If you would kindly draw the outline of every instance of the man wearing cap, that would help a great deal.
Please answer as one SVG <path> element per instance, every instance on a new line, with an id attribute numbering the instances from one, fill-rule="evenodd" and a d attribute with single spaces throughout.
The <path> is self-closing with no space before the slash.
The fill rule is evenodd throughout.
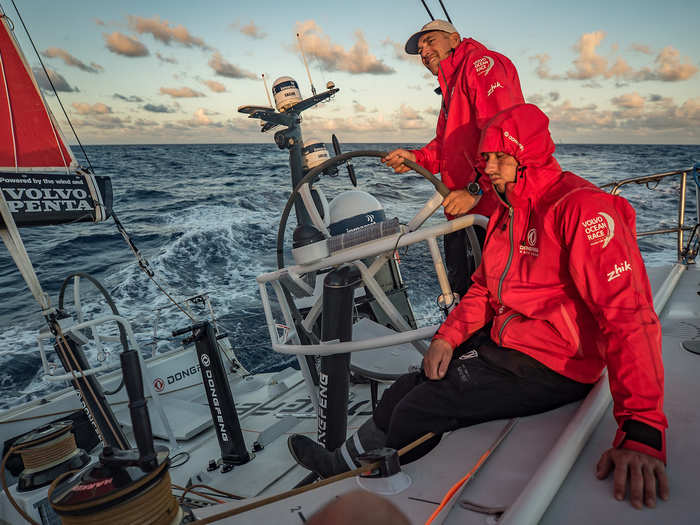
<path id="1" fill-rule="evenodd" d="M 453 25 L 445 20 L 432 20 L 408 39 L 405 49 L 408 54 L 419 54 L 425 67 L 438 79 L 443 100 L 437 124 L 435 138 L 422 148 L 416 150 L 394 149 L 382 161 L 398 173 L 408 172 L 409 168 L 403 164 L 404 158 L 416 162 L 433 173 L 440 172 L 442 180 L 451 191 L 443 203 L 446 216 L 451 219 L 469 212 L 489 216 L 496 208 L 496 201 L 487 181 L 479 177 L 473 165 L 481 131 L 488 120 L 502 110 L 524 101 L 516 68 L 508 58 L 487 48 L 473 39 L 462 39 Z M 465 229 L 445 236 L 444 241 L 449 280 L 453 290 L 463 297 L 469 285 L 468 275 L 473 269 L 468 267 L 465 246 Z M 483 230 L 477 227 L 477 231 L 483 240 Z"/>

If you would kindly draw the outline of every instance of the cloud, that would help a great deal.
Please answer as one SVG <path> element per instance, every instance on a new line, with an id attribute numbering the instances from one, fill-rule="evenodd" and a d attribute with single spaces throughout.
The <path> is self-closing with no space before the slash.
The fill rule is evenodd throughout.
<path id="1" fill-rule="evenodd" d="M 136 102 L 138 103 L 143 101 L 143 99 L 137 96 L 133 95 L 129 96 L 125 96 L 114 92 L 113 97 L 114 98 L 128 102 Z"/>
<path id="2" fill-rule="evenodd" d="M 259 77 L 253 73 L 240 68 L 230 63 L 223 58 L 221 54 L 217 51 L 212 56 L 208 63 L 210 67 L 214 70 L 216 74 L 224 77 L 237 79 L 246 78 L 255 80 Z"/>
<path id="3" fill-rule="evenodd" d="M 143 109 L 150 112 L 159 113 L 174 113 L 176 110 L 165 105 L 164 104 L 156 105 L 149 103 L 143 106 Z"/>
<path id="4" fill-rule="evenodd" d="M 668 81 L 676 81 L 689 79 L 698 71 L 697 67 L 689 62 L 687 58 L 681 64 L 680 56 L 680 52 L 671 46 L 666 46 L 657 56 L 655 60 L 657 67 L 655 72 L 659 80 Z"/>
<path id="5" fill-rule="evenodd" d="M 662 95 L 656 94 L 650 94 L 648 98 L 649 101 L 652 102 L 659 102 L 665 99 L 663 98 Z"/>
<path id="6" fill-rule="evenodd" d="M 567 72 L 567 77 L 574 79 L 591 79 L 597 76 L 605 74 L 607 67 L 607 59 L 597 54 L 596 49 L 605 37 L 605 32 L 599 30 L 592 33 L 584 33 L 573 47 L 580 54 L 574 61 L 575 69 Z"/>
<path id="7" fill-rule="evenodd" d="M 167 45 L 176 42 L 187 47 L 198 47 L 205 50 L 212 49 L 200 38 L 192 36 L 189 32 L 183 25 L 171 26 L 167 20 L 161 20 L 156 16 L 150 19 L 142 17 L 129 15 L 129 27 L 134 31 L 140 34 L 149 33 L 156 39 Z"/>
<path id="8" fill-rule="evenodd" d="M 549 62 L 552 58 L 546 53 L 538 54 L 531 57 L 530 58 L 531 61 L 537 61 L 538 64 L 536 68 L 535 72 L 538 77 L 542 79 L 558 80 L 562 77 L 559 75 L 554 75 L 550 73 L 550 69 Z"/>
<path id="9" fill-rule="evenodd" d="M 296 24 L 297 32 L 303 35 L 303 48 L 308 60 L 317 62 L 321 68 L 327 71 L 344 71 L 354 74 L 366 73 L 373 74 L 388 74 L 395 73 L 394 69 L 388 66 L 369 53 L 369 47 L 363 33 L 358 30 L 355 34 L 356 43 L 347 51 L 340 45 L 332 42 L 329 36 L 325 35 L 313 20 Z M 295 50 L 300 49 L 298 40 L 295 45 Z"/>
<path id="10" fill-rule="evenodd" d="M 66 65 L 74 67 L 86 72 L 93 73 L 99 73 L 105 69 L 101 66 L 93 62 L 89 66 L 61 48 L 51 47 L 40 53 L 47 58 L 59 58 L 63 60 Z"/>
<path id="11" fill-rule="evenodd" d="M 53 91 L 51 83 L 57 92 L 76 92 L 80 90 L 76 87 L 71 87 L 63 76 L 54 70 L 47 68 L 48 78 L 42 67 L 34 67 L 32 70 L 39 86 L 43 90 L 52 93 Z"/>
<path id="12" fill-rule="evenodd" d="M 428 122 L 421 116 L 417 110 L 412 107 L 405 104 L 401 104 L 395 116 L 399 129 L 410 130 L 431 128 L 434 126 L 434 122 Z"/>
<path id="13" fill-rule="evenodd" d="M 549 92 L 548 95 L 551 101 L 556 101 L 558 100 L 560 96 L 559 92 L 553 91 L 551 92 Z"/>
<path id="14" fill-rule="evenodd" d="M 613 104 L 622 108 L 639 108 L 643 107 L 645 103 L 645 99 L 640 95 L 636 92 L 621 95 L 617 97 L 612 98 L 611 101 Z"/>
<path id="15" fill-rule="evenodd" d="M 260 28 L 255 25 L 252 20 L 249 24 L 244 26 L 240 28 L 240 32 L 245 35 L 254 39 L 262 39 L 266 37 L 267 33 L 262 32 Z"/>
<path id="16" fill-rule="evenodd" d="M 408 62 L 423 67 L 422 61 L 419 55 L 411 55 L 405 52 L 404 43 L 396 42 L 390 39 L 391 38 L 387 38 L 381 42 L 382 45 L 391 48 L 393 52 L 392 57 L 396 59 Z"/>
<path id="17" fill-rule="evenodd" d="M 698 67 L 691 63 L 688 58 L 681 60 L 680 52 L 671 46 L 667 46 L 659 52 L 651 66 L 646 66 L 639 69 L 634 68 L 623 58 L 617 57 L 610 66 L 607 58 L 598 54 L 597 49 L 605 38 L 605 32 L 601 31 L 583 34 L 574 46 L 579 55 L 573 60 L 574 68 L 567 71 L 565 75 L 551 74 L 549 67 L 550 56 L 542 53 L 529 58 L 537 61 L 538 65 L 535 71 L 539 78 L 552 80 L 571 79 L 588 81 L 583 87 L 601 87 L 595 79 L 609 79 L 613 78 L 617 80 L 617 88 L 627 85 L 622 81 L 632 82 L 647 81 L 663 81 L 670 82 L 687 80 L 698 72 Z M 650 49 L 640 44 L 632 44 L 632 49 L 651 55 Z M 612 45 L 613 54 L 618 47 Z"/>
<path id="18" fill-rule="evenodd" d="M 654 54 L 653 53 L 649 46 L 637 43 L 633 43 L 630 45 L 630 49 L 644 54 L 650 55 Z"/>
<path id="19" fill-rule="evenodd" d="M 354 100 L 353 101 L 353 108 L 356 113 L 360 113 L 368 111 L 367 110 L 367 108 L 363 105 L 361 105 L 358 101 Z"/>
<path id="20" fill-rule="evenodd" d="M 142 57 L 150 55 L 148 49 L 139 41 L 118 32 L 114 32 L 108 35 L 106 32 L 103 36 L 106 42 L 106 47 L 115 54 L 131 57 Z"/>
<path id="21" fill-rule="evenodd" d="M 161 87 L 159 93 L 169 95 L 174 98 L 189 98 L 204 97 L 204 94 L 187 87 L 177 88 L 169 88 Z"/>
<path id="22" fill-rule="evenodd" d="M 93 115 L 92 119 L 88 120 L 77 121 L 76 124 L 80 127 L 90 127 L 103 130 L 120 129 L 126 127 L 129 121 L 116 116 L 108 115 Z"/>
<path id="23" fill-rule="evenodd" d="M 213 80 L 202 80 L 202 83 L 208 86 L 211 91 L 219 93 L 220 92 L 226 92 L 226 88 L 224 84 L 218 82 Z"/>
<path id="24" fill-rule="evenodd" d="M 642 140 L 657 143 L 665 135 L 674 134 L 677 139 L 679 132 L 694 141 L 700 140 L 700 97 L 689 99 L 679 105 L 666 97 L 650 105 L 644 104 L 644 100 L 636 92 L 612 99 L 619 109 L 609 110 L 599 109 L 593 104 L 577 108 L 567 100 L 558 105 L 549 106 L 548 111 L 554 135 L 578 133 L 579 137 L 588 135 L 594 140 L 599 140 L 604 133 L 614 133 L 613 137 L 624 136 L 626 141 Z"/>
<path id="25" fill-rule="evenodd" d="M 94 18 L 93 20 L 96 25 L 101 26 L 105 26 L 106 24 L 104 21 L 98 18 Z"/>
<path id="26" fill-rule="evenodd" d="M 158 60 L 165 63 L 176 64 L 178 63 L 177 59 L 173 57 L 167 57 L 158 52 L 156 52 L 156 56 Z"/>
<path id="27" fill-rule="evenodd" d="M 90 115 L 107 114 L 112 113 L 111 108 L 103 103 L 96 103 L 92 105 L 87 103 L 83 103 L 73 102 L 72 106 L 77 114 L 82 115 Z"/>

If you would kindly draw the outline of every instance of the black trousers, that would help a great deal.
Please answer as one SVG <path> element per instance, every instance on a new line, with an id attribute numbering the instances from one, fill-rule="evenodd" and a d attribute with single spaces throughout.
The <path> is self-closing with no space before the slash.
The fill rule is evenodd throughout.
<path id="1" fill-rule="evenodd" d="M 387 434 L 387 446 L 397 450 L 429 432 L 434 432 L 439 435 L 402 457 L 402 464 L 417 459 L 436 446 L 444 432 L 492 420 L 524 416 L 544 412 L 584 398 L 593 385 L 576 382 L 553 371 L 521 352 L 498 346 L 482 331 L 456 349 L 443 380 L 430 380 L 421 372 L 410 373 L 400 377 L 383 395 L 374 412 L 374 419 L 377 426 Z"/>
<path id="2" fill-rule="evenodd" d="M 471 277 L 477 266 L 473 255 L 472 248 L 467 235 L 466 229 L 462 229 L 451 233 L 444 235 L 443 240 L 445 260 L 448 276 L 448 280 L 453 291 L 459 294 L 460 298 L 465 295 L 472 282 Z M 482 228 L 478 226 L 474 227 L 480 246 L 483 247 L 486 231 Z"/>

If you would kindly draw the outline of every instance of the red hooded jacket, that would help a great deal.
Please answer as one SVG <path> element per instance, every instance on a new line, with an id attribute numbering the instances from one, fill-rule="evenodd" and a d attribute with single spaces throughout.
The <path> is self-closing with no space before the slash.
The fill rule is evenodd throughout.
<path id="1" fill-rule="evenodd" d="M 492 51 L 473 39 L 464 39 L 449 57 L 439 63 L 438 78 L 443 99 L 434 139 L 421 149 L 411 151 L 416 155 L 416 162 L 433 173 L 440 172 L 442 180 L 450 190 L 463 189 L 477 178 L 472 159 L 477 158 L 477 148 L 483 126 L 499 111 L 524 102 L 517 71 L 511 61 L 507 57 Z M 487 180 L 479 180 L 485 194 L 470 212 L 488 216 L 497 208 L 497 200 Z"/>
<path id="2" fill-rule="evenodd" d="M 582 178 L 562 170 L 552 155 L 555 149 L 548 130 L 548 119 L 535 105 L 521 104 L 499 113 L 488 124 L 482 135 L 478 152 L 506 152 L 519 162 L 515 183 L 507 183 L 503 199 L 494 189 L 501 205 L 490 218 L 481 264 L 473 276 L 474 283 L 437 332 L 435 338 L 444 339 L 456 347 L 492 320 L 491 339 L 499 345 L 521 351 L 553 370 L 576 381 L 594 383 L 607 365 L 615 417 L 619 426 L 613 445 L 643 452 L 665 461 L 665 430 L 667 423 L 663 410 L 663 376 L 660 323 L 654 310 L 649 282 L 636 240 L 635 212 L 625 199 L 604 192 Z"/>

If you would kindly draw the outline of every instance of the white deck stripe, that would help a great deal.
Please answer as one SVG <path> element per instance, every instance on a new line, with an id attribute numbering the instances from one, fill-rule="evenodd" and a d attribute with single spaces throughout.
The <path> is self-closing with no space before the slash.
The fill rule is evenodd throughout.
<path id="1" fill-rule="evenodd" d="M 344 444 L 340 447 L 341 455 L 346 463 L 348 467 L 349 470 L 352 470 L 356 468 L 354 462 L 351 457 L 347 449 L 346 443 L 342 443 Z"/>

